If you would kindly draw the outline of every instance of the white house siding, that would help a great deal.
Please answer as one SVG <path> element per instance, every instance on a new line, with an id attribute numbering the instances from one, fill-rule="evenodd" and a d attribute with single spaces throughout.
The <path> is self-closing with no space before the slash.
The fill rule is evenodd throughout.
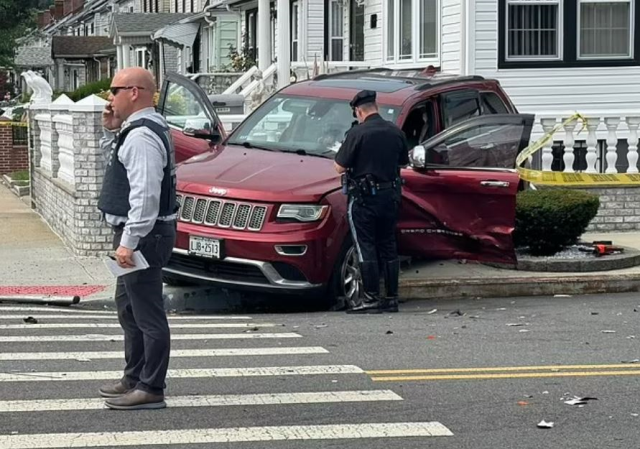
<path id="1" fill-rule="evenodd" d="M 300 37 L 304 39 L 306 35 L 306 61 L 312 66 L 315 56 L 320 61 L 324 59 L 324 36 L 325 32 L 324 27 L 324 0 L 303 0 L 303 3 L 307 3 L 301 9 L 304 15 L 301 19 L 302 31 L 305 35 Z M 306 20 L 306 31 L 303 25 Z"/>
<path id="2" fill-rule="evenodd" d="M 134 0 L 127 0 L 129 1 L 121 2 L 119 6 L 119 11 L 123 13 L 129 12 L 131 7 L 135 8 L 134 9 L 134 12 L 140 12 L 140 3 Z"/>
<path id="3" fill-rule="evenodd" d="M 461 14 L 462 2 L 467 0 L 441 0 L 441 67 L 444 72 L 458 73 L 462 72 L 461 58 L 462 36 L 462 16 Z"/>
<path id="4" fill-rule="evenodd" d="M 640 103 L 640 67 L 556 69 L 516 69 L 506 70 L 497 68 L 498 48 L 497 29 L 498 25 L 496 0 L 475 0 L 475 49 L 473 49 L 475 73 L 486 77 L 497 78 L 521 112 L 540 113 L 573 110 L 591 112 L 606 112 L 623 109 L 636 109 Z"/>
<path id="5" fill-rule="evenodd" d="M 365 61 L 373 65 L 378 65 L 383 63 L 383 31 L 385 26 L 384 23 L 385 20 L 383 8 L 383 0 L 367 0 L 365 4 L 365 23 L 364 27 L 365 47 Z M 377 14 L 378 18 L 377 28 L 371 30 L 370 18 L 372 14 Z"/>

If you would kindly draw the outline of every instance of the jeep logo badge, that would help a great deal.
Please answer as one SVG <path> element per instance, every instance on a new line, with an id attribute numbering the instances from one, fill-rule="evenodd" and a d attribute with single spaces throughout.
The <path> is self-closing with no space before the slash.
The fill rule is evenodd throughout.
<path id="1" fill-rule="evenodd" d="M 228 190 L 215 187 L 213 187 L 209 189 L 209 193 L 220 196 L 223 196 L 227 194 L 227 191 Z"/>

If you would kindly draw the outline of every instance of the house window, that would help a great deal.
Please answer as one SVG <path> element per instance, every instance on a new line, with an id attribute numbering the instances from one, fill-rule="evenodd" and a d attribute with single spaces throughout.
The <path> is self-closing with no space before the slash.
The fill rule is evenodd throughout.
<path id="1" fill-rule="evenodd" d="M 195 12 L 195 4 L 194 0 L 191 0 L 190 5 L 190 12 Z"/>
<path id="2" fill-rule="evenodd" d="M 177 13 L 178 11 L 179 5 L 178 7 L 179 0 L 174 0 L 174 7 L 172 12 Z"/>
<path id="3" fill-rule="evenodd" d="M 299 55 L 299 25 L 300 27 L 299 18 L 299 1 L 297 0 L 291 3 L 291 39 L 292 43 L 291 50 L 291 61 L 298 61 Z"/>
<path id="4" fill-rule="evenodd" d="M 499 0 L 498 19 L 498 34 L 499 38 L 498 61 L 498 68 L 530 68 L 627 66 L 640 65 L 640 61 L 635 54 L 635 46 L 640 44 L 640 36 L 634 23 L 640 23 L 640 17 L 635 4 L 637 0 Z"/>
<path id="5" fill-rule="evenodd" d="M 329 38 L 329 60 L 334 61 L 344 61 L 344 21 L 343 2 L 339 0 L 331 0 L 329 4 L 329 29 L 330 33 Z"/>
<path id="6" fill-rule="evenodd" d="M 148 68 L 147 65 L 147 60 L 146 49 L 144 48 L 139 48 L 135 50 L 136 60 L 136 65 L 137 67 Z"/>
<path id="7" fill-rule="evenodd" d="M 182 0 L 182 11 L 180 12 L 186 12 L 186 0 Z"/>
<path id="8" fill-rule="evenodd" d="M 525 3 L 509 0 L 507 9 L 508 23 L 507 32 L 508 60 L 523 59 L 557 59 L 560 55 L 560 25 L 561 9 L 559 1 L 546 3 Z"/>
<path id="9" fill-rule="evenodd" d="M 584 58 L 631 58 L 632 6 L 630 0 L 622 1 L 579 0 L 579 57 Z"/>
<path id="10" fill-rule="evenodd" d="M 91 23 L 90 28 L 90 35 L 93 36 L 95 35 L 95 24 L 93 23 Z"/>
<path id="11" fill-rule="evenodd" d="M 439 30 L 440 22 L 439 17 L 440 11 L 439 0 L 386 0 L 386 14 L 387 19 L 386 24 L 387 47 L 386 51 L 387 61 L 393 63 L 408 63 L 420 61 L 437 61 L 439 54 Z"/>
<path id="12" fill-rule="evenodd" d="M 257 9 L 254 9 L 247 12 L 246 16 L 246 20 L 245 51 L 246 53 L 252 60 L 257 61 Z"/>

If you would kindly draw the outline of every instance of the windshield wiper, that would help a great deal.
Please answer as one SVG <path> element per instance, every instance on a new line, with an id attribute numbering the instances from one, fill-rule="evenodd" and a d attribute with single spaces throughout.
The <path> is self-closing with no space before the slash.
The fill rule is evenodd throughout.
<path id="1" fill-rule="evenodd" d="M 326 155 L 329 154 L 334 153 L 334 152 L 330 150 L 319 153 L 311 152 L 307 152 L 306 150 L 302 149 L 296 149 L 298 150 L 294 150 L 286 151 L 288 150 L 283 150 L 283 152 L 294 153 L 305 156 L 319 157 L 323 158 L 334 159 Z"/>
<path id="2" fill-rule="evenodd" d="M 240 145 L 246 148 L 251 149 L 255 149 L 267 151 L 277 152 L 281 151 L 274 148 L 265 147 L 263 146 L 255 145 L 247 141 L 243 141 L 245 142 L 230 142 L 231 144 Z"/>

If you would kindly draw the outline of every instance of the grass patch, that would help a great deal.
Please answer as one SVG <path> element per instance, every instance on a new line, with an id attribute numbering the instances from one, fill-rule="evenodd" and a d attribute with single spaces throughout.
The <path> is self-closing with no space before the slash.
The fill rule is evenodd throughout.
<path id="1" fill-rule="evenodd" d="M 30 177 L 29 176 L 29 171 L 27 170 L 21 170 L 23 171 L 18 171 L 10 173 L 9 176 L 12 180 L 17 181 L 29 181 Z"/>

